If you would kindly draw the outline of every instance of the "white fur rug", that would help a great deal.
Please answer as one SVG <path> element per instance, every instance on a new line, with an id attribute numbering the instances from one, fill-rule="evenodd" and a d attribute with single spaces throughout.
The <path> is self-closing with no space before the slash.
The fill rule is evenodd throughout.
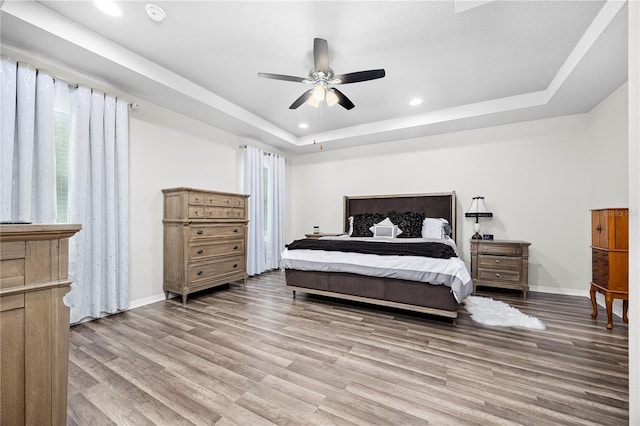
<path id="1" fill-rule="evenodd" d="M 494 300 L 490 298 L 475 296 L 469 296 L 463 301 L 467 310 L 471 315 L 472 320 L 484 325 L 507 327 L 519 327 L 544 330 L 545 326 L 539 319 L 525 314 L 519 310 L 503 302 Z"/>

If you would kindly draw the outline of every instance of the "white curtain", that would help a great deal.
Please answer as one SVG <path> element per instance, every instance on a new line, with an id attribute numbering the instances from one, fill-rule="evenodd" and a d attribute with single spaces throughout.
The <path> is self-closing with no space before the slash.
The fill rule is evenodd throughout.
<path id="1" fill-rule="evenodd" d="M 74 284 L 66 300 L 71 309 L 71 322 L 75 323 L 88 317 L 95 318 L 110 313 L 115 313 L 128 307 L 128 253 L 129 249 L 128 232 L 128 106 L 127 102 L 85 87 L 80 87 L 72 91 L 70 99 L 72 124 L 70 133 L 69 154 L 69 223 L 82 223 L 84 230 L 71 239 L 69 250 L 69 272 Z"/>
<path id="2" fill-rule="evenodd" d="M 37 223 L 56 223 L 56 200 L 55 143 L 53 106 L 55 95 L 54 78 L 45 72 L 38 71 L 30 65 L 13 61 L 5 57 L 1 59 L 0 113 L 1 166 L 0 179 L 0 221 L 23 221 Z"/>
<path id="3" fill-rule="evenodd" d="M 247 271 L 248 275 L 255 275 L 264 272 L 266 268 L 264 230 L 264 185 L 263 181 L 264 171 L 264 156 L 262 151 L 257 148 L 251 146 L 247 146 L 244 152 L 243 159 L 243 193 L 251 195 L 248 199 L 248 211 L 249 215 L 248 234 L 247 261 Z"/>
<path id="4" fill-rule="evenodd" d="M 266 157 L 268 174 L 267 195 L 267 210 L 266 215 L 267 219 L 266 252 L 266 269 L 275 269 L 279 268 L 280 260 L 280 256 L 284 248 L 284 211 L 285 177 L 285 159 L 275 154 L 271 154 Z"/>

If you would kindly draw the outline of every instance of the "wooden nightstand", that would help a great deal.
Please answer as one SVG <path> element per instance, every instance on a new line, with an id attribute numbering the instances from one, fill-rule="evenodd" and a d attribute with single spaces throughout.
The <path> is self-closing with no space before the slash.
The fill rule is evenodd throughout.
<path id="1" fill-rule="evenodd" d="M 529 242 L 505 240 L 471 240 L 471 268 L 474 293 L 478 286 L 482 286 L 520 290 L 524 293 L 522 297 L 526 298 L 528 289 L 528 252 Z"/>
<path id="2" fill-rule="evenodd" d="M 329 236 L 333 237 L 342 235 L 344 234 L 338 233 L 312 233 L 308 234 L 305 234 L 306 239 L 307 238 L 316 239 L 323 237 L 327 237 Z"/>

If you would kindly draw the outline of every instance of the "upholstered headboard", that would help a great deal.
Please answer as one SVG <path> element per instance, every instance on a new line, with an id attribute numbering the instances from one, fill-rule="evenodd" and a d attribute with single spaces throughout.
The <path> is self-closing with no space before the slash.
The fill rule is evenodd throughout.
<path id="1" fill-rule="evenodd" d="M 452 229 L 452 239 L 456 241 L 456 200 L 455 191 L 443 193 L 411 194 L 381 195 L 365 196 L 344 196 L 344 231 L 347 232 L 349 227 L 348 218 L 354 214 L 369 213 L 376 213 L 385 214 L 392 210 L 399 212 L 410 212 L 423 213 L 425 217 L 436 218 L 444 218 L 448 220 Z"/>

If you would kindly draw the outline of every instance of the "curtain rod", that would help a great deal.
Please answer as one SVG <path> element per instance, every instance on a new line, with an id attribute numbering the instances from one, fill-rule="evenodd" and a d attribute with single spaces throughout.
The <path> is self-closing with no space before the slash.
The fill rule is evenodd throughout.
<path id="1" fill-rule="evenodd" d="M 27 62 L 23 61 L 15 61 L 8 56 L 3 54 L 2 53 L 1 58 L 15 62 L 17 66 L 17 64 L 22 64 L 34 69 L 38 72 L 43 72 L 51 76 L 54 81 L 59 81 L 65 83 L 70 88 L 74 89 L 78 89 L 79 85 L 78 83 L 69 82 L 67 79 L 58 76 L 43 68 L 39 68 Z M 128 101 L 127 103 L 130 108 L 136 111 L 139 107 L 138 103 L 130 102 Z M 105 95 L 107 94 L 105 91 Z M 116 97 L 118 96 L 112 95 Z"/>
<path id="2" fill-rule="evenodd" d="M 273 153 L 272 153 L 264 151 L 263 150 L 263 155 L 267 156 L 276 155 L 278 155 Z M 240 144 L 239 147 L 241 149 L 246 149 L 248 145 L 246 144 Z"/>

